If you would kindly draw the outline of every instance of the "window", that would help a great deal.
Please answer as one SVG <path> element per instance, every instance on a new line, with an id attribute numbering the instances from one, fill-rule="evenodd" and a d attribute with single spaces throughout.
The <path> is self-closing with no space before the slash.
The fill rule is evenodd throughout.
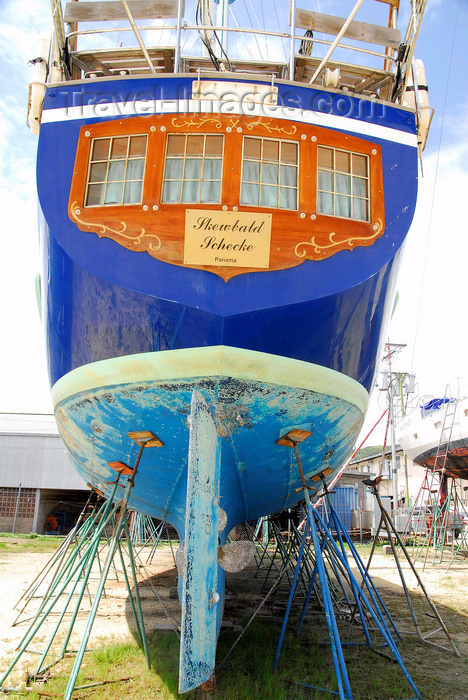
<path id="1" fill-rule="evenodd" d="M 143 181 L 147 144 L 147 135 L 135 135 L 93 139 L 90 158 L 86 192 L 85 205 L 89 207 L 94 206 L 132 204 L 141 203 Z"/>
<path id="2" fill-rule="evenodd" d="M 361 221 L 369 221 L 369 169 L 368 156 L 323 146 L 318 146 L 317 213 L 333 216 L 348 218 Z"/>
<path id="3" fill-rule="evenodd" d="M 202 134 L 169 134 L 167 140 L 162 201 L 168 203 L 220 203 L 224 137 L 220 135 Z"/>
<path id="4" fill-rule="evenodd" d="M 291 141 L 283 141 L 265 138 L 245 137 L 243 141 L 243 153 L 240 203 L 244 205 L 270 207 L 293 210 L 297 210 L 298 178 L 298 144 Z"/>

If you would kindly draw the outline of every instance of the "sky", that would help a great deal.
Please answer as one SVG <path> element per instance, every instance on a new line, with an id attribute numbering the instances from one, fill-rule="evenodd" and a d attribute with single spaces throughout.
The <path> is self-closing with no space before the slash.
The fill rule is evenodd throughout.
<path id="1" fill-rule="evenodd" d="M 417 211 L 407 239 L 398 282 L 399 301 L 386 335 L 392 342 L 406 345 L 395 360 L 394 367 L 400 371 L 416 372 L 420 394 L 443 394 L 449 382 L 453 393 L 468 394 L 467 349 L 468 345 L 467 296 L 468 227 L 465 212 L 468 195 L 468 97 L 466 92 L 468 17 L 468 0 L 429 0 L 415 55 L 424 61 L 431 103 L 435 111 L 427 146 L 423 156 Z M 29 60 L 35 58 L 40 35 L 50 31 L 50 0 L 0 0 L 2 22 L 0 29 L 0 203 L 3 219 L 0 265 L 0 326 L 2 330 L 0 353 L 0 412 L 48 412 L 52 410 L 47 375 L 44 342 L 35 295 L 34 280 L 40 269 L 38 245 L 35 158 L 37 139 L 26 127 L 28 84 L 33 78 Z M 298 0 L 298 6 L 344 17 L 343 6 L 350 7 L 352 2 Z M 365 425 L 367 432 L 385 406 L 384 392 L 375 391 Z M 255 0 L 256 13 L 267 6 Z M 401 0 L 402 7 L 408 6 L 407 0 Z"/>

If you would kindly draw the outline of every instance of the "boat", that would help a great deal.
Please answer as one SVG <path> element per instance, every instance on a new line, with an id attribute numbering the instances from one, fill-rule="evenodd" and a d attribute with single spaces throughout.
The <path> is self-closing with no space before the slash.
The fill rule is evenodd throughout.
<path id="1" fill-rule="evenodd" d="M 431 472 L 442 473 L 446 478 L 459 479 L 468 479 L 468 396 L 458 399 L 446 396 L 442 397 L 426 396 L 420 399 L 417 406 L 407 413 L 396 427 L 398 441 L 408 457 L 415 463 Z"/>
<path id="2" fill-rule="evenodd" d="M 38 134 L 37 175 L 43 267 L 41 294 L 51 388 L 58 427 L 74 464 L 87 483 L 109 499 L 117 471 L 122 484 L 131 479 L 130 508 L 170 522 L 180 534 L 179 583 L 182 611 L 179 691 L 184 693 L 210 679 L 213 673 L 217 639 L 223 609 L 225 569 L 242 567 L 248 559 L 248 548 L 229 549 L 228 533 L 239 523 L 296 506 L 307 487 L 312 496 L 336 474 L 352 450 L 364 418 L 391 303 L 401 248 L 413 218 L 417 194 L 418 158 L 426 140 L 431 114 L 422 64 L 414 61 L 414 49 L 426 2 L 413 2 L 408 30 L 398 28 L 399 0 L 366 1 L 370 21 L 364 21 L 360 0 L 341 18 L 283 3 L 281 16 L 273 12 L 274 3 L 261 3 L 262 22 L 251 27 L 242 1 L 236 11 L 245 24 L 233 22 L 234 3 L 222 1 L 144 0 L 53 2 L 53 41 L 40 49 L 29 97 L 29 126 Z"/>

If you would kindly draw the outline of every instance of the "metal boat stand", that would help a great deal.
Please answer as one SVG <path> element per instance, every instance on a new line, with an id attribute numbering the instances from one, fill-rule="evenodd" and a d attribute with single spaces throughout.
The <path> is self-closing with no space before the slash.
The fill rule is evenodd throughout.
<path id="1" fill-rule="evenodd" d="M 117 552 L 121 563 L 138 636 L 143 647 L 148 667 L 150 667 L 149 651 L 144 624 L 134 558 L 129 530 L 127 505 L 141 459 L 145 448 L 163 445 L 161 441 L 149 431 L 127 433 L 137 444 L 139 448 L 133 469 L 122 462 L 113 462 L 108 464 L 118 473 L 109 497 L 93 517 L 88 519 L 81 529 L 76 550 L 78 555 L 69 557 L 65 565 L 59 567 L 59 574 L 55 577 L 17 648 L 17 654 L 8 668 L 0 678 L 0 691 L 18 693 L 22 689 L 5 687 L 5 682 L 25 652 L 40 654 L 40 660 L 30 680 L 44 676 L 50 669 L 65 657 L 75 656 L 64 698 L 69 700 L 76 686 L 77 678 L 84 656 L 108 575 Z M 107 527 L 114 522 L 114 528 L 108 543 L 108 551 L 103 567 L 99 563 L 100 575 L 85 628 L 78 650 L 68 650 L 70 640 L 85 593 L 89 592 L 88 585 L 93 568 L 98 558 L 102 537 L 107 537 Z M 43 651 L 32 650 L 30 646 L 44 623 L 52 613 L 58 613 L 58 620 Z M 52 646 L 67 613 L 69 620 L 61 650 L 58 657 L 46 664 Z M 127 537 L 131 574 L 131 582 L 127 573 L 121 542 L 122 535 Z M 122 477 L 128 477 L 125 483 L 121 483 Z M 121 497 L 119 489 L 124 489 Z"/>
<path id="2" fill-rule="evenodd" d="M 90 496 L 75 525 L 56 551 L 13 607 L 18 610 L 18 614 L 11 626 L 24 624 L 33 619 L 32 612 L 28 618 L 27 608 L 32 601 L 42 599 L 43 603 L 48 597 L 55 583 L 64 577 L 73 567 L 76 561 L 86 555 L 87 548 L 95 532 L 96 524 L 102 516 L 102 512 L 105 506 L 105 499 L 102 499 L 102 493 L 90 485 L 91 491 Z M 115 516 L 113 516 L 102 536 L 103 543 L 98 548 L 94 561 L 93 570 L 90 575 L 86 589 L 86 594 L 91 608 L 92 601 L 88 583 L 102 575 L 103 564 L 102 560 L 109 545 L 109 538 L 108 529 L 113 529 L 115 522 Z M 83 575 L 79 569 L 69 582 L 69 587 L 73 585 Z M 119 581 L 119 570 L 112 561 L 113 577 Z M 95 492 L 101 501 L 97 501 L 89 510 L 89 504 Z M 106 598 L 106 591 L 104 587 L 102 596 Z M 79 612 L 85 612 L 84 607 Z M 110 579 L 109 573 L 106 581 Z"/>
<path id="3" fill-rule="evenodd" d="M 152 546 L 146 560 L 146 564 L 151 564 L 155 555 L 157 549 L 163 540 L 163 533 L 165 533 L 173 557 L 174 565 L 176 564 L 176 559 L 175 552 L 173 548 L 168 523 L 164 520 L 160 520 L 156 525 L 150 516 L 136 511 L 132 511 L 129 520 L 129 526 L 132 545 L 134 549 L 135 558 L 139 558 L 142 553 L 147 547 Z"/>
<path id="4" fill-rule="evenodd" d="M 303 471 L 298 446 L 312 433 L 295 428 L 278 440 L 278 444 L 293 448 L 301 480 L 307 512 L 307 517 L 295 574 L 281 631 L 274 662 L 274 669 L 277 668 L 285 632 L 293 600 L 303 552 L 309 533 L 313 543 L 315 554 L 315 566 L 307 597 L 303 607 L 297 633 L 299 635 L 314 584 L 317 580 L 321 590 L 338 688 L 338 692 L 302 683 L 300 685 L 339 696 L 343 700 L 353 698 L 337 622 L 337 617 L 330 590 L 327 563 L 334 562 L 333 573 L 338 579 L 338 584 L 346 594 L 349 603 L 353 600 L 365 638 L 365 642 L 352 642 L 345 645 L 365 644 L 375 652 L 398 664 L 416 698 L 422 698 L 406 668 L 391 633 L 389 625 L 398 638 L 400 636 L 358 553 L 337 513 L 331 503 L 325 486 L 325 491 L 337 538 L 337 542 L 321 517 L 311 504 L 309 489 L 316 491 L 307 485 Z M 360 585 L 352 570 L 345 548 L 345 543 L 349 547 L 353 561 L 363 578 Z M 376 645 L 372 640 L 371 633 L 376 631 L 383 640 L 383 644 Z M 384 654 L 380 649 L 387 646 L 390 654 Z"/>
<path id="5" fill-rule="evenodd" d="M 255 557 L 257 566 L 255 577 L 259 577 L 261 574 L 265 576 L 262 588 L 264 592 L 271 574 L 278 575 L 282 568 L 278 562 L 281 558 L 281 544 L 279 540 L 280 532 L 273 521 L 268 518 L 263 518 L 263 525 L 264 534 L 262 542 L 255 537 L 249 537 L 257 546 L 258 552 Z M 270 551 L 270 543 L 273 542 L 274 549 Z"/>
<path id="6" fill-rule="evenodd" d="M 281 594 L 285 591 L 288 596 L 295 577 L 295 572 L 303 538 L 303 532 L 291 522 L 289 533 L 283 533 L 273 520 L 270 524 L 270 528 L 275 545 L 273 554 L 267 553 L 270 559 L 270 563 L 266 570 L 266 574 L 262 588 L 262 593 L 267 590 L 270 577 L 274 581 L 278 581 L 278 577 L 281 575 L 280 585 L 275 586 L 270 604 L 271 609 L 283 605 Z M 302 552 L 300 567 L 295 583 L 296 589 L 294 598 L 301 597 L 306 599 L 315 568 L 315 558 L 313 548 L 307 540 Z M 319 587 L 315 581 L 313 585 L 319 608 L 323 611 L 323 604 Z M 340 594 L 333 581 L 329 580 L 332 597 L 338 601 Z M 261 561 L 267 548 L 262 544 Z M 260 567 L 258 567 L 255 576 L 259 575 Z"/>
<path id="7" fill-rule="evenodd" d="M 88 499 L 72 529 L 62 541 L 59 547 L 29 586 L 22 594 L 13 607 L 19 612 L 11 626 L 23 624 L 29 620 L 22 617 L 31 601 L 35 598 L 46 598 L 54 582 L 63 572 L 69 562 L 69 558 L 78 555 L 80 549 L 86 541 L 88 532 L 93 521 L 100 509 L 99 505 L 100 495 L 97 493 L 98 501 L 91 507 L 91 502 L 97 491 L 91 487 Z"/>
<path id="8" fill-rule="evenodd" d="M 467 515 L 466 509 L 461 500 L 459 494 L 461 487 L 461 481 L 445 474 L 446 470 L 442 469 L 439 486 L 436 496 L 433 500 L 433 514 L 431 518 L 431 525 L 427 534 L 425 542 L 424 570 L 429 558 L 429 551 L 432 545 L 433 550 L 432 565 L 444 563 L 444 555 L 447 550 L 451 556 L 447 569 L 452 564 L 457 555 L 467 550 L 467 534 L 464 530 L 463 520 Z M 457 529 L 460 529 L 457 537 Z"/>
<path id="9" fill-rule="evenodd" d="M 450 635 L 446 626 L 421 579 L 413 562 L 400 536 L 382 503 L 378 490 L 378 485 L 382 479 L 378 476 L 375 480 L 366 479 L 363 483 L 371 487 L 372 493 L 376 496 L 381 512 L 381 516 L 377 532 L 378 533 L 382 525 L 385 527 L 405 595 L 408 606 L 418 638 L 423 642 L 442 649 L 446 651 L 451 651 L 459 657 L 461 656 L 453 640 Z M 404 574 L 395 545 L 397 542 L 408 563 L 425 598 L 431 609 L 432 613 L 431 617 L 435 617 L 440 626 L 426 634 L 422 634 L 418 621 L 409 593 Z M 437 643 L 428 639 L 442 632 L 446 637 L 450 644 L 450 648 Z M 377 539 L 377 536 L 374 540 L 366 569 L 368 571 L 370 567 Z"/>

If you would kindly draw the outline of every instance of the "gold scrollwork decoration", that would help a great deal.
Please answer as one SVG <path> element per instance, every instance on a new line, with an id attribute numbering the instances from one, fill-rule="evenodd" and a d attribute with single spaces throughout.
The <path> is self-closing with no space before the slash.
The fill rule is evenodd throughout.
<path id="1" fill-rule="evenodd" d="M 124 221 L 120 221 L 120 230 L 114 229 L 106 225 L 99 222 L 91 222 L 85 221 L 79 217 L 80 210 L 77 202 L 73 202 L 71 209 L 72 217 L 77 222 L 82 225 L 90 228 L 100 235 L 124 240 L 128 241 L 128 245 L 134 247 L 142 244 L 142 240 L 150 239 L 147 245 L 149 250 L 156 251 L 161 248 L 161 239 L 155 234 L 146 233 L 145 229 L 141 228 L 139 235 L 135 236 L 126 235 L 127 225 Z"/>
<path id="2" fill-rule="evenodd" d="M 373 227 L 374 233 L 370 236 L 354 236 L 344 240 L 339 241 L 335 241 L 336 232 L 331 232 L 328 237 L 329 244 L 321 245 L 316 242 L 315 236 L 311 237 L 310 241 L 302 241 L 295 245 L 295 255 L 300 258 L 305 258 L 307 253 L 306 246 L 312 246 L 314 254 L 324 256 L 328 255 L 335 249 L 343 249 L 347 246 L 350 250 L 357 244 L 361 242 L 369 242 L 375 240 L 382 233 L 383 227 L 383 222 L 379 218 Z"/>
<path id="3" fill-rule="evenodd" d="M 289 129 L 284 126 L 272 125 L 272 119 L 267 122 L 258 120 L 256 121 L 250 122 L 246 125 L 248 130 L 252 131 L 254 127 L 262 127 L 266 129 L 269 134 L 274 132 L 287 134 L 291 136 L 297 133 L 297 127 L 294 125 L 289 125 Z"/>
<path id="4" fill-rule="evenodd" d="M 179 129 L 193 127 L 199 129 L 206 124 L 210 123 L 214 124 L 215 128 L 220 129 L 222 128 L 222 121 L 214 117 L 198 118 L 200 119 L 187 118 L 180 120 L 174 117 L 171 121 L 172 126 Z"/>

